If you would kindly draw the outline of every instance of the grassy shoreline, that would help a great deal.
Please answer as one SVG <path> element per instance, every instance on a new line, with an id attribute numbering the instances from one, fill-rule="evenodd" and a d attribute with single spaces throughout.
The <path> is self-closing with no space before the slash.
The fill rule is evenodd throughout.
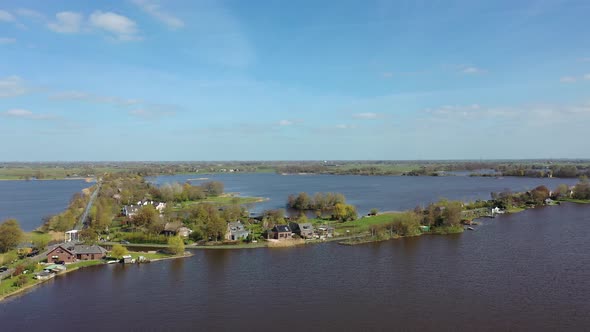
<path id="1" fill-rule="evenodd" d="M 84 261 L 66 265 L 68 269 L 58 274 L 53 278 L 46 280 L 33 279 L 33 273 L 27 275 L 28 281 L 26 285 L 7 292 L 3 294 L 0 294 L 0 302 L 23 293 L 54 279 L 83 268 L 94 266 L 107 265 L 106 260 L 92 260 L 88 261 Z M 171 255 L 158 253 L 153 254 L 142 252 L 129 252 L 130 255 L 135 258 L 142 256 L 148 258 L 152 262 L 175 259 L 185 258 L 193 256 L 190 252 L 180 255 Z M 0 281 L 0 291 L 13 288 L 15 286 L 11 286 L 17 278 L 15 277 L 11 277 Z M 9 286 L 6 286 L 7 282 Z"/>

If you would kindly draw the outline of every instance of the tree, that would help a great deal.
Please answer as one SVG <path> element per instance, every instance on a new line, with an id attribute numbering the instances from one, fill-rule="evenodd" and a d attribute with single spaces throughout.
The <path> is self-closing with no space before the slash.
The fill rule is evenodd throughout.
<path id="1" fill-rule="evenodd" d="M 0 224 L 0 253 L 6 252 L 12 249 L 16 248 L 21 241 L 23 237 L 23 232 L 20 227 L 18 221 L 14 219 L 9 219 Z"/>
<path id="2" fill-rule="evenodd" d="M 369 215 L 374 216 L 378 214 L 378 209 L 376 208 L 372 208 L 369 213 Z"/>
<path id="3" fill-rule="evenodd" d="M 44 250 L 47 246 L 51 239 L 49 234 L 34 234 L 32 237 L 32 243 L 35 248 L 39 250 Z"/>
<path id="4" fill-rule="evenodd" d="M 452 201 L 450 202 L 444 202 L 444 211 L 442 212 L 443 220 L 443 224 L 446 226 L 456 226 L 460 224 L 461 218 L 462 207 L 462 203 L 458 201 Z"/>
<path id="5" fill-rule="evenodd" d="M 111 250 L 110 255 L 115 258 L 120 259 L 124 256 L 128 254 L 128 252 L 127 248 L 119 244 L 114 244 Z"/>
<path id="6" fill-rule="evenodd" d="M 545 200 L 545 199 L 549 198 L 550 194 L 550 190 L 545 186 L 542 185 L 537 187 L 531 191 L 531 197 L 535 204 L 543 204 Z"/>
<path id="7" fill-rule="evenodd" d="M 201 185 L 201 186 L 207 194 L 207 195 L 212 196 L 218 196 L 224 193 L 224 185 L 222 182 L 214 181 L 209 181 L 211 182 L 206 182 Z"/>
<path id="8" fill-rule="evenodd" d="M 285 216 L 285 210 L 283 209 L 275 209 L 273 210 L 267 210 L 263 212 L 263 220 L 270 224 L 285 224 L 286 222 L 284 218 Z"/>
<path id="9" fill-rule="evenodd" d="M 570 191 L 568 185 L 566 184 L 561 184 L 556 188 L 555 193 L 556 198 L 567 197 Z"/>
<path id="10" fill-rule="evenodd" d="M 244 209 L 238 204 L 232 204 L 223 208 L 222 215 L 223 219 L 227 221 L 233 221 L 237 220 L 243 216 L 244 214 Z"/>
<path id="11" fill-rule="evenodd" d="M 169 251 L 173 254 L 178 255 L 183 254 L 185 249 L 185 245 L 183 240 L 181 237 L 177 236 L 173 236 L 168 239 Z"/>
<path id="12" fill-rule="evenodd" d="M 98 234 L 95 229 L 91 228 L 87 228 L 80 231 L 80 232 L 79 236 L 80 240 L 87 244 L 93 244 L 97 243 L 98 239 Z"/>
<path id="13" fill-rule="evenodd" d="M 333 212 L 333 216 L 331 217 L 335 220 L 344 221 L 355 220 L 357 217 L 357 213 L 356 209 L 353 205 L 341 203 L 337 203 L 334 207 Z"/>
<path id="14" fill-rule="evenodd" d="M 139 210 L 136 215 L 133 216 L 131 221 L 135 226 L 140 227 L 148 227 L 155 223 L 159 219 L 159 215 L 157 211 L 153 205 L 149 204 L 148 205 L 142 206 Z"/>
<path id="15" fill-rule="evenodd" d="M 306 213 L 301 213 L 298 219 L 297 220 L 298 223 L 301 224 L 308 223 L 308 219 L 306 215 L 304 214 Z"/>

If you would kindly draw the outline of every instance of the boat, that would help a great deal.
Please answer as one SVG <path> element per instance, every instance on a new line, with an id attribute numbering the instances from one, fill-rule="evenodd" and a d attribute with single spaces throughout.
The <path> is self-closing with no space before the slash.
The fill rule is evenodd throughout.
<path id="1" fill-rule="evenodd" d="M 474 228 L 472 227 L 467 227 L 468 230 L 472 230 L 473 232 Z"/>

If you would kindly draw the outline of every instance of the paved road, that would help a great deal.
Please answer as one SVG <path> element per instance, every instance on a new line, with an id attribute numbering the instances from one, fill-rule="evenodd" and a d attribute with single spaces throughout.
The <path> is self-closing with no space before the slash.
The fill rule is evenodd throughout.
<path id="1" fill-rule="evenodd" d="M 86 226 L 85 221 L 88 215 L 93 204 L 97 197 L 102 184 L 99 179 L 98 184 L 96 189 L 91 196 L 86 208 L 75 227 L 76 230 L 80 230 Z M 59 243 L 47 247 L 47 249 L 39 254 L 35 256 L 28 258 L 32 261 L 39 262 L 46 258 L 48 252 L 52 250 L 63 243 Z M 14 271 L 14 267 L 4 272 L 0 273 L 0 280 L 9 277 Z"/>
<path id="2" fill-rule="evenodd" d="M 92 194 L 85 210 L 78 222 L 73 229 L 80 230 L 87 227 L 85 222 L 87 218 L 91 208 L 93 206 L 94 202 L 97 197 L 100 190 L 102 184 L 100 180 L 98 180 L 97 187 L 95 191 Z"/>

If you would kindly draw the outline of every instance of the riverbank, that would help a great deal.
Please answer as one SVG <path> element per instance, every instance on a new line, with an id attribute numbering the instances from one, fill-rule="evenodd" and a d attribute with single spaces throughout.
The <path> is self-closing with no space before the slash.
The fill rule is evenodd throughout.
<path id="1" fill-rule="evenodd" d="M 43 280 L 36 279 L 33 272 L 20 275 L 22 276 L 26 276 L 26 284 L 20 287 L 15 285 L 15 283 L 20 276 L 12 277 L 2 280 L 0 280 L 0 302 L 1 302 L 9 298 L 23 293 L 54 279 L 83 268 L 108 264 L 107 260 L 90 260 L 88 261 L 82 261 L 66 265 L 67 269 L 55 275 L 55 277 L 49 279 Z M 182 255 L 170 255 L 161 253 L 139 252 L 129 252 L 129 254 L 132 258 L 137 259 L 142 256 L 148 259 L 148 263 L 174 259 L 187 258 L 193 256 L 191 252 L 186 252 Z"/>

